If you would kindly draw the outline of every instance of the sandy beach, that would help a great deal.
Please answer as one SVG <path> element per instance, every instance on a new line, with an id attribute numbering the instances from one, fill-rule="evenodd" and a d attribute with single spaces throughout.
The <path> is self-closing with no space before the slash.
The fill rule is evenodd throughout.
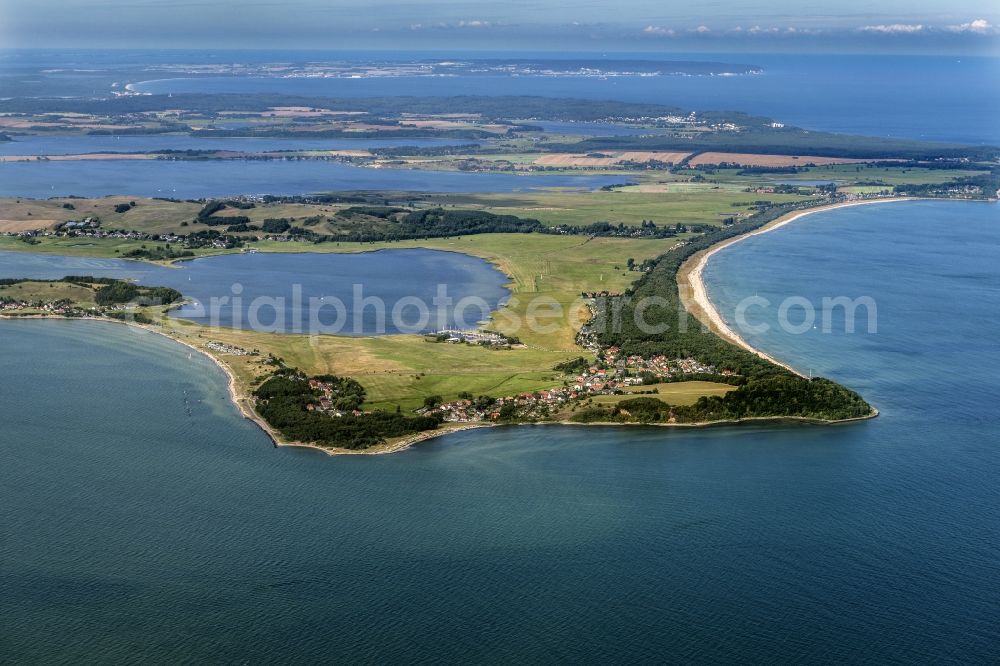
<path id="1" fill-rule="evenodd" d="M 800 376 L 806 376 L 791 366 L 758 349 L 754 348 L 729 326 L 709 299 L 703 278 L 703 272 L 710 259 L 718 252 L 750 237 L 770 232 L 810 215 L 839 208 L 874 204 L 891 203 L 916 200 L 912 198 L 889 198 L 840 203 L 804 210 L 777 219 L 751 232 L 731 238 L 694 255 L 683 264 L 678 273 L 678 284 L 681 301 L 685 308 L 708 328 L 721 337 L 772 363 L 780 366 Z"/>

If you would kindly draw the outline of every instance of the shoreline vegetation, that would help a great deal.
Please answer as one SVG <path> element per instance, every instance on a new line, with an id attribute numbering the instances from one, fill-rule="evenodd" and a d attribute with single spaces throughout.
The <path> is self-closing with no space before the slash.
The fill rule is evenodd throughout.
<path id="1" fill-rule="evenodd" d="M 873 406 L 867 414 L 834 419 L 789 415 L 754 416 L 687 422 L 626 422 L 597 419 L 584 422 L 562 418 L 555 420 L 525 422 L 521 424 L 508 422 L 442 423 L 439 427 L 392 438 L 376 445 L 360 449 L 339 448 L 289 439 L 259 414 L 254 403 L 253 391 L 243 385 L 232 368 L 210 349 L 196 343 L 175 330 L 165 330 L 162 326 L 107 317 L 89 317 L 90 320 L 123 324 L 169 338 L 205 355 L 226 374 L 230 398 L 242 416 L 256 424 L 277 447 L 316 449 L 330 455 L 377 455 L 402 451 L 418 443 L 464 430 L 510 425 L 540 425 L 553 424 L 572 425 L 635 426 L 646 425 L 688 428 L 714 427 L 732 425 L 790 423 L 836 425 L 871 419 L 879 414 Z M 728 327 L 708 297 L 702 278 L 702 272 L 709 259 L 722 249 L 753 235 L 769 232 L 818 212 L 833 210 L 846 206 L 915 200 L 906 198 L 834 203 L 787 212 L 760 226 L 718 241 L 703 250 L 694 253 L 682 262 L 677 274 L 677 284 L 684 308 L 727 344 L 735 345 L 799 377 L 799 373 L 788 365 L 751 346 Z M 67 318 L 54 313 L 22 316 L 0 315 L 4 319 L 40 318 Z"/>

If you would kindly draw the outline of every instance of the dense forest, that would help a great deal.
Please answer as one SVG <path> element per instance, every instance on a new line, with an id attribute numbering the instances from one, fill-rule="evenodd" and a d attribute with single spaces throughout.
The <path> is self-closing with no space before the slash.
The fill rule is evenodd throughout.
<path id="1" fill-rule="evenodd" d="M 741 377 L 739 388 L 723 396 L 700 400 L 694 407 L 674 410 L 676 419 L 693 421 L 778 415 L 835 419 L 859 417 L 871 413 L 871 408 L 858 394 L 832 382 L 820 379 L 808 380 L 765 360 L 705 330 L 697 319 L 683 308 L 678 291 L 677 276 L 681 264 L 696 253 L 726 239 L 754 230 L 785 214 L 814 204 L 778 204 L 735 224 L 713 230 L 664 255 L 623 296 L 597 299 L 596 315 L 591 327 L 601 347 L 619 346 L 623 355 L 640 355 L 647 358 L 661 354 L 671 358 L 692 358 L 721 370 L 730 370 Z M 660 299 L 642 311 L 639 318 L 655 331 L 665 324 L 666 330 L 660 333 L 644 332 L 637 323 L 636 311 L 638 303 L 649 297 Z"/>
<path id="2" fill-rule="evenodd" d="M 281 368 L 254 392 L 257 412 L 273 427 L 290 440 L 324 446 L 360 450 L 382 443 L 391 438 L 436 429 L 441 422 L 438 418 L 422 416 L 409 416 L 399 412 L 376 411 L 368 413 L 357 412 L 364 400 L 365 394 L 363 387 L 353 379 L 326 375 L 311 378 L 332 387 L 333 408 L 341 412 L 339 416 L 316 409 L 320 404 L 320 391 L 310 385 L 309 378 L 294 368 Z"/>

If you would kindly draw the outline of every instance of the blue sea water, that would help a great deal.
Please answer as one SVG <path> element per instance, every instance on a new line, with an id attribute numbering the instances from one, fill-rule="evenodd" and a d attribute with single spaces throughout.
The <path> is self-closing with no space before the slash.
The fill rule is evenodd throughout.
<path id="1" fill-rule="evenodd" d="M 997 429 L 1000 419 L 1000 214 L 995 203 L 907 202 L 825 212 L 727 249 L 712 260 L 706 273 L 710 293 L 730 322 L 740 301 L 756 294 L 775 306 L 788 298 L 872 297 L 877 305 L 877 332 L 844 333 L 842 316 L 796 336 L 778 328 L 776 307 L 748 309 L 749 323 L 772 326 L 749 340 L 802 370 L 825 375 L 856 389 L 881 410 L 879 419 L 850 426 L 721 428 L 693 432 L 637 428 L 520 427 L 453 434 L 393 456 L 331 459 L 317 452 L 277 449 L 227 401 L 225 376 L 206 359 L 158 336 L 98 322 L 0 321 L 0 656 L 4 663 L 211 662 L 693 662 L 992 663 L 1000 651 L 1000 538 Z M 998 144 L 997 59 L 810 56 L 745 57 L 766 69 L 761 76 L 648 80 L 606 79 L 373 80 L 323 83 L 333 95 L 381 94 L 524 93 L 626 99 L 755 112 L 816 129 Z M 257 185 L 339 189 L 358 182 L 407 190 L 386 180 L 359 181 L 334 170 L 299 171 L 274 164 L 239 181 L 226 172 L 142 171 L 131 165 L 50 171 L 0 169 L 0 188 L 19 196 L 120 191 L 127 182 L 164 196 L 177 185 L 190 196 L 257 191 Z M 254 285 L 258 258 L 233 257 L 223 276 Z M 104 92 L 94 80 L 65 73 L 54 83 L 76 94 Z M 43 264 L 39 270 L 137 270 L 137 265 Z M 196 84 L 268 90 L 275 80 L 232 80 Z M 0 271 L 27 271 L 29 255 L 3 255 Z M 505 189 L 473 173 L 469 190 Z M 450 189 L 439 181 L 395 181 L 419 189 Z M 316 266 L 319 289 L 331 267 Z"/>
<path id="2" fill-rule="evenodd" d="M 0 505 L 3 509 L 0 572 L 0 652 L 8 662 L 489 662 L 992 663 L 1000 651 L 1000 618 L 999 411 L 1000 208 L 994 204 L 908 201 L 821 213 L 727 249 L 709 263 L 709 290 L 727 316 L 741 299 L 756 294 L 777 303 L 788 297 L 873 296 L 879 305 L 877 334 L 789 334 L 775 328 L 753 340 L 782 359 L 853 386 L 883 411 L 875 421 L 836 427 L 735 427 L 688 431 L 649 428 L 519 427 L 453 434 L 392 456 L 333 458 L 311 451 L 277 449 L 227 401 L 225 377 L 210 362 L 165 339 L 100 322 L 0 321 Z M 771 321 L 772 310 L 754 309 L 752 323 Z"/>
<path id="3" fill-rule="evenodd" d="M 136 84 L 135 90 L 157 94 L 189 92 L 202 93 L 273 92 L 289 94 L 358 97 L 393 95 L 529 95 L 659 103 L 697 110 L 741 111 L 812 129 L 876 136 L 887 136 L 966 143 L 1000 143 L 1000 89 L 990 83 L 1000 75 L 1000 57 L 761 54 L 727 54 L 724 60 L 761 66 L 762 74 L 739 76 L 663 76 L 567 77 L 519 76 L 395 77 L 360 79 L 267 78 L 239 76 L 165 77 Z M 633 53 L 590 57 L 600 66 L 618 59 L 637 58 L 656 60 L 720 60 L 717 54 Z"/>
<path id="4" fill-rule="evenodd" d="M 174 287 L 192 302 L 173 311 L 172 315 L 212 326 L 224 326 L 270 332 L 363 335 L 424 332 L 448 328 L 474 328 L 506 299 L 508 277 L 483 260 L 462 253 L 420 249 L 396 249 L 358 253 L 248 253 L 199 258 L 167 267 L 135 261 L 0 251 L 0 278 L 56 279 L 69 275 L 133 279 L 144 285 Z"/>
<path id="5" fill-rule="evenodd" d="M 761 74 L 730 76 L 510 76 L 468 73 L 448 77 L 392 76 L 369 78 L 270 78 L 255 76 L 184 76 L 161 71 L 170 63 L 295 62 L 351 59 L 404 61 L 431 58 L 433 54 L 364 54 L 285 52 L 136 51 L 124 56 L 109 52 L 0 51 L 0 96 L 108 96 L 113 83 L 134 82 L 136 90 L 152 93 L 280 93 L 311 96 L 360 97 L 406 95 L 528 95 L 660 103 L 689 109 L 745 112 L 812 129 L 884 137 L 900 137 L 973 144 L 1000 144 L 1000 88 L 986 84 L 1000 76 L 1000 58 L 818 55 L 727 55 L 723 60 L 762 67 Z M 361 169 L 338 163 L 301 161 L 111 162 L 0 162 L 0 196 L 50 197 L 63 195 L 96 196 L 119 194 L 192 198 L 246 194 L 294 194 L 363 189 L 454 192 L 506 192 L 548 187 L 597 188 L 621 180 L 605 176 L 483 174 Z M 0 154 L 73 153 L 101 150 L 216 149 L 272 150 L 317 148 L 378 147 L 379 141 L 276 139 L 206 139 L 172 136 L 134 137 L 15 137 L 15 143 L 0 143 Z M 608 55 L 564 54 L 567 58 L 613 68 L 615 60 L 721 60 L 717 54 L 636 53 Z M 560 131 L 575 130 L 597 135 L 618 135 L 635 132 L 598 124 L 544 123 Z M 428 145 L 425 140 L 397 140 L 386 144 Z M 501 54 L 480 54 L 476 57 L 508 57 Z"/>

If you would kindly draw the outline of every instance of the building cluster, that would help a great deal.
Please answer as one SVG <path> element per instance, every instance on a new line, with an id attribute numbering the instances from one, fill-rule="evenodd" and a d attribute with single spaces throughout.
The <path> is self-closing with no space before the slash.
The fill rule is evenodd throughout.
<path id="1" fill-rule="evenodd" d="M 443 329 L 431 334 L 437 339 L 443 342 L 447 342 L 457 344 L 464 343 L 485 345 L 490 346 L 523 346 L 515 339 L 492 331 L 476 330 Z"/>
<path id="2" fill-rule="evenodd" d="M 95 239 L 115 239 L 122 240 L 155 241 L 170 243 L 181 243 L 187 240 L 185 236 L 170 234 L 150 234 L 138 231 L 120 230 L 107 230 L 94 227 L 68 227 L 55 231 L 42 229 L 30 231 L 8 232 L 2 235 L 24 238 L 37 237 L 83 237 Z M 65 224 L 81 224 L 75 222 Z"/>
<path id="3" fill-rule="evenodd" d="M 7 297 L 0 297 L 0 312 L 18 312 L 29 311 L 24 314 L 41 313 L 71 317 L 98 317 L 109 314 L 136 310 L 137 306 L 133 303 L 107 305 L 85 308 L 74 305 L 70 299 L 62 299 L 51 301 L 14 299 Z"/>
<path id="4" fill-rule="evenodd" d="M 254 351 L 250 351 L 240 347 L 216 341 L 211 341 L 206 344 L 207 348 L 218 353 L 237 356 L 257 356 L 258 352 Z"/>
<path id="5" fill-rule="evenodd" d="M 62 223 L 58 228 L 62 230 L 74 230 L 97 229 L 101 223 L 99 219 L 94 217 L 88 217 L 83 220 L 72 220 Z"/>
<path id="6" fill-rule="evenodd" d="M 671 359 L 663 355 L 658 355 L 647 359 L 637 355 L 627 356 L 620 355 L 620 348 L 612 346 L 604 351 L 604 367 L 609 368 L 613 367 L 618 373 L 646 375 L 651 375 L 658 378 L 667 378 L 680 375 L 705 374 L 728 376 L 734 376 L 736 373 L 728 369 L 717 370 L 714 366 L 702 363 L 693 358 L 683 358 Z"/>
<path id="7" fill-rule="evenodd" d="M 321 411 L 335 417 L 341 417 L 348 413 L 358 416 L 363 415 L 362 411 L 356 409 L 347 411 L 336 409 L 334 404 L 335 394 L 334 386 L 330 383 L 313 378 L 309 380 L 309 384 L 312 389 L 320 393 L 317 403 L 307 405 L 308 411 Z"/>
<path id="8" fill-rule="evenodd" d="M 613 292 L 605 290 L 600 291 L 585 291 L 581 293 L 581 297 L 585 299 L 614 298 L 622 296 L 621 292 Z"/>
<path id="9" fill-rule="evenodd" d="M 70 301 L 63 300 L 48 302 L 32 302 L 20 300 L 0 298 L 0 312 L 8 311 L 37 310 L 50 314 L 67 315 L 82 313 L 83 311 L 78 308 L 73 307 Z"/>
<path id="10" fill-rule="evenodd" d="M 618 347 L 611 347 L 604 351 L 604 360 L 583 369 L 573 377 L 565 381 L 563 386 L 531 393 L 523 393 L 496 399 L 468 398 L 424 408 L 417 411 L 429 415 L 439 414 L 446 422 L 476 422 L 501 420 L 505 411 L 520 418 L 545 417 L 572 402 L 582 400 L 591 396 L 620 394 L 630 387 L 672 380 L 684 375 L 719 375 L 728 377 L 737 374 L 729 370 L 719 371 L 713 366 L 702 363 L 692 358 L 671 359 L 661 355 L 646 359 L 639 356 L 621 356 Z"/>

